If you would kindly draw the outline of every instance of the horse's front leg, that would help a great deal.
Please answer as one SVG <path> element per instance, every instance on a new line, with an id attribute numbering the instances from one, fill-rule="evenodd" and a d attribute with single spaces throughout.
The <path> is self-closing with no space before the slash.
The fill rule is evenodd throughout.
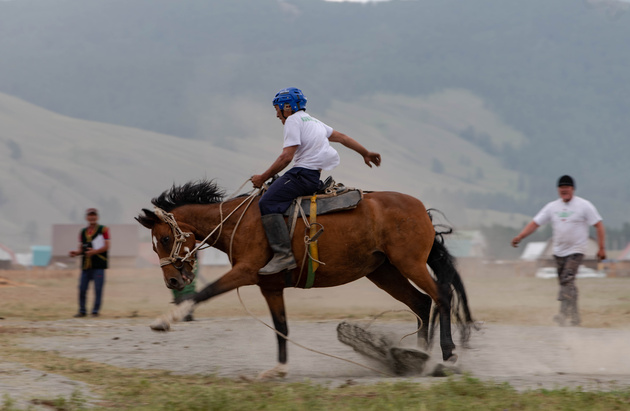
<path id="1" fill-rule="evenodd" d="M 273 320 L 274 326 L 277 332 L 278 350 L 278 365 L 272 369 L 263 372 L 257 377 L 261 379 L 283 378 L 288 372 L 287 359 L 287 345 L 288 327 L 286 317 L 285 307 L 282 288 L 278 288 L 270 289 L 261 287 L 261 291 L 267 302 Z"/>
<path id="2" fill-rule="evenodd" d="M 233 268 L 216 281 L 195 294 L 189 299 L 182 302 L 175 307 L 168 313 L 156 319 L 150 326 L 154 331 L 169 331 L 171 323 L 180 321 L 194 309 L 194 306 L 213 297 L 243 286 L 252 285 L 256 284 L 258 280 L 257 267 L 252 268 L 244 265 L 235 265 Z"/>

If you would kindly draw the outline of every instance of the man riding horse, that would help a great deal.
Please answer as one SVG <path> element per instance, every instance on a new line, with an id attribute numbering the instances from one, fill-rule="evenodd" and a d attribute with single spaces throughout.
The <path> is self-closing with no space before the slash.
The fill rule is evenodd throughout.
<path id="1" fill-rule="evenodd" d="M 321 215 L 321 225 L 327 226 L 326 239 L 319 244 L 318 251 L 326 260 L 312 281 L 298 269 L 292 250 L 298 255 L 306 255 L 308 244 L 300 238 L 291 239 L 283 215 L 296 197 L 314 194 L 320 187 L 320 172 L 334 168 L 339 162 L 339 156 L 329 143 L 338 142 L 360 154 L 368 166 L 381 164 L 381 154 L 369 151 L 353 139 L 333 129 L 308 115 L 305 110 L 306 99 L 299 89 L 290 88 L 279 91 L 273 101 L 277 115 L 284 125 L 284 150 L 266 172 L 250 177 L 254 186 L 258 187 L 293 161 L 295 166 L 274 182 L 262 196 L 253 193 L 246 198 L 225 199 L 223 191 L 211 181 L 193 182 L 171 188 L 152 200 L 154 211 L 143 209 L 137 220 L 151 231 L 154 250 L 160 259 L 164 281 L 168 288 L 181 290 L 194 279 L 196 243 L 204 243 L 230 255 L 231 266 L 225 274 L 150 326 L 155 330 L 167 331 L 172 321 L 181 321 L 195 306 L 216 296 L 249 285 L 258 285 L 271 313 L 278 340 L 278 366 L 262 375 L 286 375 L 288 361 L 287 346 L 288 326 L 283 293 L 285 288 L 327 288 L 349 283 L 364 277 L 405 305 L 418 316 L 418 344 L 425 349 L 435 333 L 438 322 L 442 360 L 454 363 L 457 359 L 451 329 L 452 317 L 459 326 L 462 342 L 467 341 L 473 324 L 464 285 L 455 265 L 455 260 L 444 245 L 441 232 L 436 231 L 428 211 L 420 200 L 406 194 L 389 191 L 367 191 L 354 209 Z M 253 247 L 267 237 L 271 247 Z M 297 221 L 300 230 L 308 228 L 308 222 Z M 270 275 L 287 269 L 285 277 Z M 259 210 L 248 206 L 259 202 Z"/>
<path id="2" fill-rule="evenodd" d="M 259 204 L 264 229 L 274 257 L 258 273 L 262 275 L 274 274 L 286 270 L 295 269 L 297 265 L 291 249 L 291 239 L 283 215 L 296 197 L 314 194 L 321 186 L 320 176 L 322 170 L 331 170 L 339 164 L 340 160 L 337 152 L 329 142 L 337 142 L 359 153 L 369 167 L 380 166 L 381 158 L 379 153 L 369 151 L 354 139 L 340 132 L 311 116 L 306 111 L 306 98 L 300 89 L 292 87 L 280 90 L 273 100 L 277 118 L 284 124 L 284 142 L 282 152 L 274 162 L 264 173 L 250 177 L 254 187 L 259 188 L 270 178 L 283 170 L 294 160 L 294 166 L 271 184 L 261 198 Z"/>

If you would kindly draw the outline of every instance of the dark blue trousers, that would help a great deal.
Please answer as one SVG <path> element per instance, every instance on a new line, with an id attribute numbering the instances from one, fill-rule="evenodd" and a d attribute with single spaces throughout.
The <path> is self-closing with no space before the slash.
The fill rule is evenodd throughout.
<path id="1" fill-rule="evenodd" d="M 295 198 L 300 196 L 313 195 L 320 187 L 321 182 L 320 179 L 320 171 L 307 169 L 298 167 L 294 167 L 276 180 L 272 184 L 259 200 L 259 207 L 262 215 L 284 213 L 289 207 Z"/>
<path id="2" fill-rule="evenodd" d="M 81 275 L 79 287 L 79 312 L 85 314 L 87 313 L 86 306 L 86 296 L 90 280 L 94 282 L 94 287 L 95 297 L 92 314 L 96 314 L 99 313 L 102 297 L 102 292 L 104 285 L 105 269 L 85 269 L 81 271 Z"/>

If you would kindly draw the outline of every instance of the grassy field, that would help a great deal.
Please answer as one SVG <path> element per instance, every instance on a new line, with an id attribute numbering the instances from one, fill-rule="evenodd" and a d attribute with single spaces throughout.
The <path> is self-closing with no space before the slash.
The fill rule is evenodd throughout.
<path id="1" fill-rule="evenodd" d="M 20 345 L 20 337 L 58 333 L 54 329 L 29 327 L 29 322 L 69 319 L 76 311 L 77 271 L 38 270 L 1 272 L 0 299 L 0 330 L 1 358 L 47 373 L 53 373 L 87 383 L 99 398 L 96 402 L 84 398 L 78 390 L 73 396 L 40 399 L 38 406 L 59 410 L 100 409 L 149 410 L 467 410 L 630 410 L 630 388 L 624 387 L 614 391 L 598 392 L 564 389 L 520 392 L 508 385 L 480 381 L 470 376 L 451 377 L 426 384 L 399 382 L 359 385 L 350 380 L 345 384 L 333 388 L 312 383 L 262 382 L 219 378 L 213 375 L 177 375 L 170 372 L 120 368 L 81 359 L 63 357 L 55 353 L 27 349 Z M 547 325 L 557 309 L 555 281 L 514 275 L 510 272 L 470 269 L 462 269 L 475 319 L 498 324 Z M 388 296 L 365 280 L 351 285 L 322 290 L 286 290 L 287 304 L 290 319 L 328 319 L 361 318 L 400 307 Z M 152 318 L 170 308 L 171 293 L 164 287 L 159 270 L 153 269 L 113 269 L 108 271 L 102 318 Z M 630 329 L 630 279 L 625 278 L 579 280 L 584 327 Z M 242 317 L 246 315 L 235 293 L 229 293 L 201 306 L 195 314 L 200 317 Z M 266 319 L 267 309 L 255 286 L 241 290 L 242 299 L 252 312 Z M 4 392 L 0 402 L 0 410 L 26 409 L 17 405 L 9 392 Z M 207 269 L 201 273 L 207 282 L 221 274 L 222 269 Z"/>
<path id="2" fill-rule="evenodd" d="M 403 382 L 383 383 L 367 386 L 349 384 L 335 388 L 305 383 L 295 383 L 238 381 L 199 375 L 174 375 L 168 372 L 123 369 L 86 361 L 63 358 L 53 354 L 23 350 L 11 344 L 11 339 L 2 335 L 1 340 L 12 360 L 48 372 L 53 372 L 90 384 L 102 398 L 93 409 L 157 410 L 379 410 L 566 410 L 630 410 L 630 389 L 608 392 L 583 392 L 579 390 L 543 390 L 518 392 L 506 384 L 485 383 L 470 377 L 448 378 L 442 382 L 426 385 Z M 51 398 L 40 401 L 58 410 L 79 410 L 94 406 L 78 393 L 68 398 Z M 9 395 L 5 395 L 0 409 L 6 411 L 14 409 Z"/>

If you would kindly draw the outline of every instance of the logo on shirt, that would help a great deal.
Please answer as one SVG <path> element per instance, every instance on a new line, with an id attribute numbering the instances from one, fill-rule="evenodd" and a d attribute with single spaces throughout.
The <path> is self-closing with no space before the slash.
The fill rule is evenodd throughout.
<path id="1" fill-rule="evenodd" d="M 300 119 L 304 122 L 312 121 L 319 122 L 319 121 L 309 116 L 300 117 L 302 118 Z"/>
<path id="2" fill-rule="evenodd" d="M 563 221 L 564 221 L 568 218 L 573 214 L 576 212 L 572 211 L 563 210 L 556 213 L 559 218 Z"/>

